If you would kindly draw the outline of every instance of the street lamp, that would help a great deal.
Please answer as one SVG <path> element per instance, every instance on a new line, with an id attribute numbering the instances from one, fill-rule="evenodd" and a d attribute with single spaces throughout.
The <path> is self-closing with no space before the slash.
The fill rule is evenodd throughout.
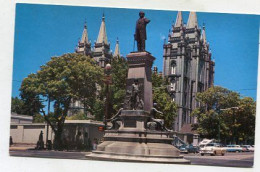
<path id="1" fill-rule="evenodd" d="M 109 110 L 109 85 L 112 84 L 111 71 L 112 68 L 110 64 L 108 63 L 105 67 L 105 80 L 104 80 L 106 87 L 105 91 L 106 97 L 105 112 L 104 118 L 105 130 L 107 127 L 107 121 Z"/>

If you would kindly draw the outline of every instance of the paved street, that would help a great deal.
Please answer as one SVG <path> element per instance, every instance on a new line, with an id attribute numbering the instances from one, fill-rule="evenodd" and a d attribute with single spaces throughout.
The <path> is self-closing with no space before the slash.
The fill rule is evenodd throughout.
<path id="1" fill-rule="evenodd" d="M 218 166 L 237 167 L 252 167 L 253 165 L 253 159 L 254 154 L 251 152 L 243 152 L 241 153 L 226 153 L 226 155 L 224 156 L 202 156 L 199 154 L 190 154 L 184 155 L 185 158 L 190 160 L 192 165 L 203 165 Z"/>
<path id="2" fill-rule="evenodd" d="M 240 167 L 252 167 L 253 165 L 253 153 L 251 152 L 245 152 L 241 153 L 228 153 L 224 156 L 201 156 L 198 154 L 186 154 L 183 156 L 187 159 L 191 160 L 191 164 L 194 165 L 202 165 L 219 166 Z M 91 152 L 77 152 L 57 151 L 50 151 L 22 150 L 13 150 L 9 152 L 11 156 L 26 157 L 32 157 L 49 158 L 70 159 L 75 159 L 86 160 L 85 155 Z"/>

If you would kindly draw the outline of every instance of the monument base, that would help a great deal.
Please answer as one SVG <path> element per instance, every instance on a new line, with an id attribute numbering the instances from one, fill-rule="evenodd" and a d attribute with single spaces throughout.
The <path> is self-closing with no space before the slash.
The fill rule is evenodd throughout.
<path id="1" fill-rule="evenodd" d="M 184 159 L 182 155 L 180 155 L 180 151 L 171 144 L 173 140 L 170 136 L 170 132 L 166 131 L 152 131 L 147 129 L 146 124 L 149 120 L 149 114 L 142 110 L 123 110 L 120 116 L 121 120 L 121 125 L 119 129 L 106 130 L 104 137 L 104 142 L 98 145 L 96 150 L 90 154 L 86 155 L 86 158 L 96 160 L 110 160 L 117 161 L 140 162 L 166 163 L 181 164 L 190 164 L 189 160 Z"/>
<path id="2" fill-rule="evenodd" d="M 97 160 L 111 161 L 132 162 L 136 162 L 157 163 L 178 164 L 190 164 L 190 161 L 183 158 L 183 156 L 171 155 L 169 154 L 171 153 L 178 152 L 174 146 L 169 147 L 165 148 L 165 145 L 146 143 L 148 144 L 142 143 L 130 144 L 126 142 L 113 142 L 107 143 L 109 142 L 103 142 L 100 146 L 103 144 L 109 146 L 106 148 L 113 149 L 118 149 L 117 153 L 115 153 L 107 151 L 97 151 L 99 150 L 94 151 L 90 154 L 86 155 L 86 159 Z M 164 155 L 165 152 L 168 152 L 167 155 Z M 158 155 L 158 153 L 160 154 L 162 155 Z"/>

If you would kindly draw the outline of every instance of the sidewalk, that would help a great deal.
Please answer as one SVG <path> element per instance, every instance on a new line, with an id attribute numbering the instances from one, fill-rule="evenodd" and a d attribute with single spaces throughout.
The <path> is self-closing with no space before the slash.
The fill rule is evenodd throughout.
<path id="1" fill-rule="evenodd" d="M 13 144 L 13 145 L 9 147 L 9 151 L 14 151 L 21 150 L 22 151 L 31 149 L 35 149 L 35 145 L 31 144 Z"/>

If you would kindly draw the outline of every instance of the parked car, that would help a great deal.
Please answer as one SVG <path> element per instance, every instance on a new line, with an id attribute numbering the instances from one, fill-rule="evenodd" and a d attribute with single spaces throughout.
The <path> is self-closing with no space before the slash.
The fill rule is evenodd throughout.
<path id="1" fill-rule="evenodd" d="M 249 145 L 243 145 L 241 146 L 242 148 L 242 152 L 250 152 L 250 148 L 253 148 Z"/>
<path id="2" fill-rule="evenodd" d="M 227 152 L 242 152 L 242 147 L 241 147 L 238 145 L 227 145 L 225 148 Z"/>
<path id="3" fill-rule="evenodd" d="M 221 146 L 220 144 L 216 143 L 210 143 L 206 145 L 205 146 L 200 148 L 200 152 L 201 156 L 205 156 L 203 155 L 208 154 L 212 156 L 216 155 L 220 155 L 224 156 L 226 152 L 226 149 L 222 147 Z"/>
<path id="4" fill-rule="evenodd" d="M 189 154 L 188 153 L 187 145 L 182 145 L 178 147 L 176 147 L 180 150 L 180 154 L 181 153 Z"/>
<path id="5" fill-rule="evenodd" d="M 191 144 L 186 147 L 189 154 L 190 153 L 199 153 L 200 148 L 198 146 L 194 146 Z"/>

